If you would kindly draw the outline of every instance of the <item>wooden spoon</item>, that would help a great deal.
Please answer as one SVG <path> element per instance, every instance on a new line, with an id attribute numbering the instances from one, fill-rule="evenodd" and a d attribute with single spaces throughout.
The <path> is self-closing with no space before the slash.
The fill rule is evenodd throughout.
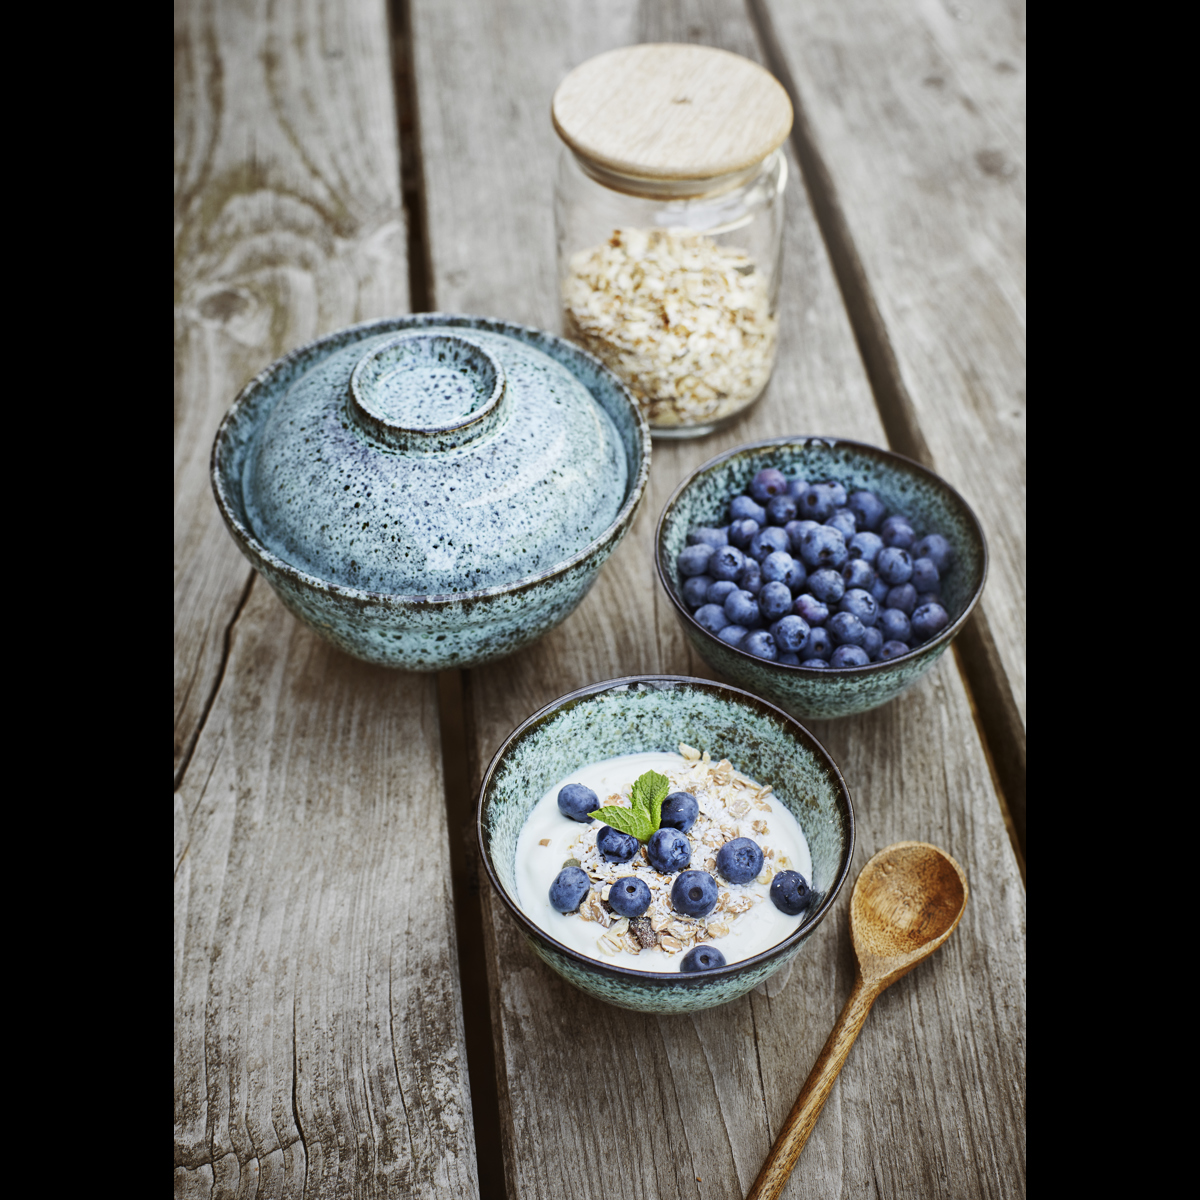
<path id="1" fill-rule="evenodd" d="M 941 946 L 957 926 L 968 899 L 966 875 L 952 857 L 931 844 L 901 841 L 880 851 L 865 865 L 856 882 L 850 903 L 850 930 L 858 962 L 856 981 L 840 1016 L 746 1200 L 774 1200 L 780 1194 L 819 1117 L 824 1104 L 876 997 Z"/>

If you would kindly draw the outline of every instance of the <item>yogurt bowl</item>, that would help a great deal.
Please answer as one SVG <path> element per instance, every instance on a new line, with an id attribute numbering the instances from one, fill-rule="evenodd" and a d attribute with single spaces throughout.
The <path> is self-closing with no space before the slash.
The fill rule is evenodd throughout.
<path id="1" fill-rule="evenodd" d="M 836 765 L 812 735 L 787 714 L 756 697 L 721 683 L 675 676 L 638 676 L 598 683 L 558 699 L 528 719 L 508 737 L 491 762 L 482 782 L 478 813 L 478 841 L 489 878 L 537 956 L 576 987 L 616 1006 L 645 1012 L 684 1013 L 726 1003 L 748 992 L 791 962 L 831 908 L 850 868 L 855 824 L 849 793 Z M 541 915 L 543 895 L 527 895 L 529 875 L 518 858 L 524 830 L 550 788 L 591 765 L 622 756 L 679 752 L 682 743 L 690 755 L 703 750 L 714 765 L 727 759 L 731 769 L 771 787 L 770 805 L 783 805 L 803 831 L 811 861 L 812 900 L 776 942 L 742 958 L 726 937 L 713 944 L 728 951 L 726 965 L 689 974 L 674 964 L 668 969 L 640 969 L 643 959 L 665 966 L 663 957 L 639 956 L 632 966 L 627 956 L 588 953 L 553 920 Z"/>
<path id="2" fill-rule="evenodd" d="M 628 390 L 597 359 L 554 335 L 499 320 L 433 313 L 369 322 L 320 338 L 271 365 L 244 388 L 217 431 L 210 472 L 217 505 L 236 544 L 294 615 L 346 652 L 373 663 L 413 670 L 471 666 L 501 657 L 540 637 L 572 612 L 631 525 L 647 481 L 651 441 L 645 421 Z"/>

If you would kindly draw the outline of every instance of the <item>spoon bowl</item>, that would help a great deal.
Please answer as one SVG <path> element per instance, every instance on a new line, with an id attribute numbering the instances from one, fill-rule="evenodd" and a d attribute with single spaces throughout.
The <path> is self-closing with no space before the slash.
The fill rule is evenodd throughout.
<path id="1" fill-rule="evenodd" d="M 772 1200 L 780 1194 L 816 1123 L 825 1102 L 876 997 L 939 948 L 956 928 L 967 903 L 968 887 L 964 871 L 949 854 L 930 844 L 908 841 L 890 845 L 867 861 L 856 882 L 850 903 L 850 930 L 859 964 L 855 982 L 845 1006 L 749 1194 L 747 1200 Z"/>

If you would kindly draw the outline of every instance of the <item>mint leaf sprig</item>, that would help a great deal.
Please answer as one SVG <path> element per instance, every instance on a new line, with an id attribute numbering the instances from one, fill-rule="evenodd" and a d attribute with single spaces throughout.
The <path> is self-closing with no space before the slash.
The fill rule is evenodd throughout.
<path id="1" fill-rule="evenodd" d="M 605 822 L 615 829 L 635 837 L 642 843 L 646 843 L 655 831 L 660 827 L 662 804 L 668 793 L 670 785 L 667 777 L 651 770 L 646 772 L 635 781 L 631 790 L 631 808 L 613 805 L 604 806 L 588 815 Z"/>

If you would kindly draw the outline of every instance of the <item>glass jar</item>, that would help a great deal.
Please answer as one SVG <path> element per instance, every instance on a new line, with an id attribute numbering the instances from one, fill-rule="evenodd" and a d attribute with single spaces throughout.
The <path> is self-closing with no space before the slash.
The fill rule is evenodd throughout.
<path id="1" fill-rule="evenodd" d="M 640 46 L 601 55 L 571 73 L 556 92 L 553 110 L 556 129 L 565 142 L 554 187 L 558 272 L 565 336 L 592 352 L 622 378 L 642 406 L 655 437 L 698 437 L 731 423 L 758 399 L 769 381 L 777 346 L 777 301 L 788 163 L 780 147 L 791 126 L 791 107 L 781 86 L 761 67 L 726 52 L 695 46 Z M 621 111 L 613 113 L 613 94 L 622 97 Z"/>

